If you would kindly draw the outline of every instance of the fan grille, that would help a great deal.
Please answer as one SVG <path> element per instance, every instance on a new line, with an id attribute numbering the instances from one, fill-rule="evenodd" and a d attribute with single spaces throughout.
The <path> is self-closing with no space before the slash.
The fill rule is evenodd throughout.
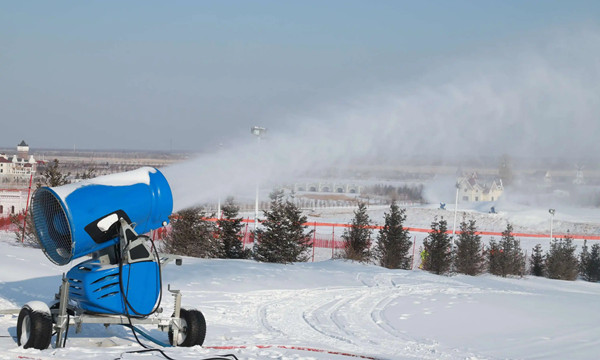
<path id="1" fill-rule="evenodd" d="M 33 221 L 35 226 L 37 239 L 47 257 L 53 262 L 58 265 L 65 265 L 72 259 L 72 234 L 67 216 L 60 202 L 56 197 L 56 195 L 47 188 L 40 188 L 34 194 L 32 201 L 32 207 Z"/>

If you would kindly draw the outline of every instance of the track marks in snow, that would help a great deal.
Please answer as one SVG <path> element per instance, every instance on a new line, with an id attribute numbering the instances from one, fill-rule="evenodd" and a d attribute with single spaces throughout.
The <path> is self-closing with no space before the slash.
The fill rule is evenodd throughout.
<path id="1" fill-rule="evenodd" d="M 400 277 L 387 274 L 378 274 L 372 276 L 362 273 L 355 278 L 360 282 L 361 286 L 322 289 L 282 290 L 273 293 L 260 291 L 262 299 L 252 294 L 252 298 L 260 303 L 255 305 L 256 320 L 265 338 L 282 341 L 319 343 L 331 348 L 360 352 L 370 349 L 377 349 L 379 353 L 384 352 L 388 356 L 406 358 L 437 359 L 446 357 L 437 350 L 437 345 L 411 339 L 399 326 L 399 322 L 411 318 L 411 313 L 396 314 L 392 319 L 386 312 L 392 304 L 396 305 L 404 298 L 411 300 L 415 296 L 430 296 L 441 290 L 426 284 L 403 284 Z"/>
<path id="2" fill-rule="evenodd" d="M 391 302 L 397 299 L 400 295 L 393 295 L 395 296 L 386 297 L 379 301 L 376 305 L 371 312 L 371 318 L 374 323 L 381 329 L 385 332 L 395 337 L 400 337 L 399 333 L 387 318 L 385 317 L 384 312 Z M 408 318 L 411 314 L 401 314 L 400 319 L 404 319 Z"/>
<path id="3" fill-rule="evenodd" d="M 341 307 L 340 303 L 350 301 L 346 299 L 336 299 L 330 300 L 328 299 L 318 304 L 316 308 L 310 308 L 302 313 L 302 317 L 306 324 L 315 331 L 327 337 L 335 339 L 350 344 L 355 344 L 351 339 L 354 336 L 344 329 L 337 317 L 337 310 Z"/>
<path id="4" fill-rule="evenodd" d="M 456 359 L 457 349 L 447 353 L 435 342 L 410 336 L 409 320 L 437 310 L 445 304 L 437 304 L 432 299 L 448 299 L 448 292 L 453 302 L 464 302 L 474 293 L 487 291 L 459 282 L 452 281 L 451 290 L 416 278 L 394 273 L 374 273 L 363 272 L 355 275 L 356 284 L 335 287 L 319 288 L 263 290 L 234 293 L 230 292 L 186 291 L 186 296 L 194 298 L 191 302 L 201 304 L 198 309 L 203 310 L 213 332 L 208 333 L 207 343 L 215 345 L 244 344 L 252 345 L 257 343 L 305 345 L 312 344 L 317 347 L 364 354 L 376 354 L 387 359 Z"/>

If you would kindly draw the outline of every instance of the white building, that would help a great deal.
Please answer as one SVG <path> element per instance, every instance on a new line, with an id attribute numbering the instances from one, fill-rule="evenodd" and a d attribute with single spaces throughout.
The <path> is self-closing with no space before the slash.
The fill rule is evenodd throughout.
<path id="1" fill-rule="evenodd" d="M 13 214 L 17 214 L 23 212 L 27 206 L 27 202 L 28 190 L 22 190 L 4 189 L 0 191 L 0 217 L 6 217 Z"/>
<path id="2" fill-rule="evenodd" d="M 37 171 L 37 162 L 32 155 L 29 155 L 29 147 L 23 140 L 17 147 L 17 154 L 13 155 L 12 157 L 6 154 L 0 154 L 0 176 L 8 175 L 17 176 L 29 176 Z"/>
<path id="3" fill-rule="evenodd" d="M 459 199 L 462 202 L 494 201 L 496 201 L 503 194 L 503 187 L 501 179 L 495 179 L 488 183 L 482 182 L 478 177 L 477 173 L 473 173 L 469 176 L 463 177 L 458 179 Z"/>

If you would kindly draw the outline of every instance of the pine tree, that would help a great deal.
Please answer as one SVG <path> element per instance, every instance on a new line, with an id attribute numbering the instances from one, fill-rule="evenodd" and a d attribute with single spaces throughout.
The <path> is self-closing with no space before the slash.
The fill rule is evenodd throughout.
<path id="1" fill-rule="evenodd" d="M 372 255 L 370 249 L 370 235 L 371 237 L 370 221 L 365 203 L 359 202 L 358 205 L 358 209 L 354 211 L 354 218 L 353 218 L 349 228 L 346 228 L 342 237 L 345 241 L 343 256 L 346 259 L 364 262 L 369 261 Z"/>
<path id="2" fill-rule="evenodd" d="M 403 227 L 406 218 L 405 209 L 400 209 L 394 200 L 390 206 L 390 212 L 384 214 L 385 222 L 384 227 L 379 231 L 378 242 L 375 252 L 381 266 L 391 269 L 410 269 L 412 257 L 408 254 L 412 244 L 410 240 L 410 235 L 408 229 Z"/>
<path id="3" fill-rule="evenodd" d="M 205 258 L 211 258 L 222 257 L 222 247 L 217 235 L 217 228 L 215 223 L 206 220 L 207 216 L 206 212 L 200 207 L 195 207 L 180 211 L 171 217 L 171 231 L 164 240 L 163 247 L 163 251 L 173 254 Z"/>
<path id="4" fill-rule="evenodd" d="M 463 220 L 460 224 L 460 232 L 457 243 L 455 264 L 457 272 L 468 275 L 477 275 L 483 272 L 485 259 L 481 250 L 482 246 L 481 241 L 481 236 L 476 233 L 476 224 L 475 220 L 469 220 L 468 222 L 463 217 Z"/>
<path id="5" fill-rule="evenodd" d="M 60 168 L 60 164 L 58 159 L 54 159 L 50 164 L 46 166 L 44 170 L 41 172 L 37 187 L 46 186 L 53 187 L 60 186 L 71 183 L 69 179 L 71 173 L 63 174 Z"/>
<path id="6" fill-rule="evenodd" d="M 588 252 L 587 241 L 585 241 L 580 256 L 580 274 L 584 280 L 592 282 L 596 282 L 600 281 L 600 244 L 593 244 L 591 248 L 591 252 Z"/>
<path id="7" fill-rule="evenodd" d="M 491 237 L 489 243 L 489 249 L 487 253 L 488 259 L 488 272 L 495 275 L 498 275 L 502 273 L 500 264 L 501 260 L 501 253 L 502 251 L 499 244 L 494 237 Z"/>
<path id="8" fill-rule="evenodd" d="M 556 238 L 552 240 L 550 250 L 546 255 L 546 259 L 545 263 L 548 277 L 552 279 L 570 280 L 574 280 L 577 278 L 579 265 L 578 260 L 575 254 L 576 246 L 572 242 L 572 237 L 566 236 L 563 238 Z"/>
<path id="9" fill-rule="evenodd" d="M 586 272 L 590 256 L 588 249 L 587 242 L 587 240 L 584 240 L 584 243 L 582 247 L 582 251 L 579 256 L 579 272 L 582 277 L 586 280 L 589 281 L 586 275 Z"/>
<path id="10" fill-rule="evenodd" d="M 520 245 L 520 241 L 515 238 L 513 234 L 513 226 L 507 223 L 507 228 L 503 231 L 500 243 L 502 249 L 505 256 L 505 272 L 506 274 L 523 276 L 525 271 L 525 257 Z"/>
<path id="11" fill-rule="evenodd" d="M 498 243 L 493 239 L 490 240 L 489 265 L 489 272 L 495 275 L 505 277 L 509 275 L 524 275 L 525 267 L 524 255 L 520 246 L 520 241 L 516 240 L 512 234 L 513 228 L 511 224 L 507 224 L 507 228 L 502 233 L 502 237 Z"/>
<path id="12" fill-rule="evenodd" d="M 254 251 L 254 256 L 256 260 L 264 262 L 281 263 L 287 263 L 307 261 L 309 257 L 308 251 L 312 245 L 311 240 L 312 230 L 307 232 L 306 218 L 298 207 L 289 200 L 283 201 L 283 191 L 275 191 L 270 195 L 271 201 L 269 210 L 263 212 L 265 219 L 261 224 L 263 228 L 256 231 L 255 237 L 257 241 Z"/>
<path id="13" fill-rule="evenodd" d="M 39 248 L 40 245 L 35 234 L 35 228 L 31 211 L 27 211 L 26 220 L 23 219 L 23 215 L 22 213 L 10 215 L 10 221 L 14 228 L 14 234 L 16 241 L 20 243 L 22 240 L 25 245 Z"/>
<path id="14" fill-rule="evenodd" d="M 530 267 L 531 267 L 530 271 L 531 275 L 538 276 L 545 276 L 545 257 L 542 251 L 541 244 L 537 244 L 532 250 L 532 256 L 530 260 Z"/>
<path id="15" fill-rule="evenodd" d="M 81 179 L 85 180 L 86 179 L 91 179 L 97 177 L 96 170 L 94 167 L 89 167 L 89 168 L 85 170 L 81 176 Z"/>
<path id="16" fill-rule="evenodd" d="M 450 249 L 451 241 L 450 236 L 447 232 L 447 222 L 443 218 L 437 221 L 437 217 L 431 224 L 432 232 L 424 239 L 423 244 L 425 254 L 425 260 L 422 268 L 438 275 L 446 273 L 450 270 L 452 257 Z"/>
<path id="17" fill-rule="evenodd" d="M 250 253 L 249 249 L 244 249 L 242 241 L 241 242 L 242 236 L 241 231 L 243 226 L 241 217 L 237 217 L 239 213 L 239 207 L 235 205 L 233 198 L 228 197 L 222 209 L 223 217 L 217 221 L 218 231 L 219 237 L 222 243 L 223 250 L 222 253 L 223 258 L 238 259 L 245 259 L 249 257 Z"/>

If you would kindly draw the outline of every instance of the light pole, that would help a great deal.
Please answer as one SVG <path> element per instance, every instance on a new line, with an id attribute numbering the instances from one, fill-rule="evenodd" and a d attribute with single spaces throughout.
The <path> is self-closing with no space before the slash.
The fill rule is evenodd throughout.
<path id="1" fill-rule="evenodd" d="M 219 189 L 218 196 L 217 213 L 217 219 L 221 220 L 221 192 Z M 223 146 L 223 144 L 221 143 L 219 143 L 219 152 L 222 150 Z"/>
<path id="2" fill-rule="evenodd" d="M 254 228 L 254 232 L 256 235 L 256 232 L 258 224 L 258 220 L 259 194 L 259 186 L 258 177 L 257 175 L 256 186 L 255 209 Z M 260 146 L 260 140 L 262 136 L 266 133 L 267 129 L 263 127 L 253 126 L 251 129 L 251 133 L 255 136 L 257 137 L 257 153 Z"/>
<path id="3" fill-rule="evenodd" d="M 457 207 L 459 192 L 459 184 L 458 181 L 455 185 L 456 189 L 455 203 L 454 214 L 454 218 L 453 227 L 452 238 L 451 249 L 453 252 L 454 246 L 456 229 L 457 213 Z"/>
<path id="4" fill-rule="evenodd" d="M 549 213 L 551 214 L 551 218 L 550 235 L 550 240 L 552 243 L 553 235 L 553 220 L 555 213 L 555 209 L 549 209 Z"/>

